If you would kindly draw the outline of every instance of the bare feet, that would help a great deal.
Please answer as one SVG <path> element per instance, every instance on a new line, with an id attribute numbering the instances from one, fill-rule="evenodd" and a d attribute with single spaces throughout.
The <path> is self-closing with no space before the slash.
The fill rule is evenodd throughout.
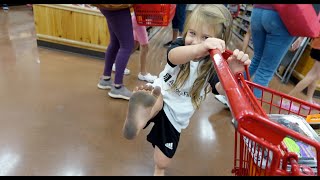
<path id="1" fill-rule="evenodd" d="M 123 128 L 123 134 L 126 139 L 133 139 L 146 124 L 148 121 L 152 116 L 151 111 L 155 104 L 161 93 L 161 88 L 157 86 L 154 89 L 152 86 L 144 85 L 145 86 L 136 87 L 129 101 L 127 117 Z"/>

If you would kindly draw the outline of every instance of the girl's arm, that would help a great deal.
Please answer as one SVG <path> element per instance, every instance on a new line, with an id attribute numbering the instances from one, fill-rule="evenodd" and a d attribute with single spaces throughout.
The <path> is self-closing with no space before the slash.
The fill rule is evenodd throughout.
<path id="1" fill-rule="evenodd" d="M 184 64 L 192 60 L 195 60 L 205 56 L 209 55 L 209 50 L 212 49 L 218 49 L 222 52 L 224 52 L 225 48 L 225 43 L 223 40 L 215 38 L 207 38 L 206 40 L 198 44 L 192 45 L 190 45 L 180 46 L 170 50 L 168 54 L 168 58 L 171 63 L 175 65 L 182 64 Z"/>
<path id="2" fill-rule="evenodd" d="M 197 50 L 199 45 L 199 44 L 197 45 L 193 45 L 183 46 L 177 47 L 171 50 L 168 54 L 168 58 L 171 63 L 176 65 L 183 64 L 184 64 L 190 61 L 201 57 L 201 55 L 199 51 Z"/>

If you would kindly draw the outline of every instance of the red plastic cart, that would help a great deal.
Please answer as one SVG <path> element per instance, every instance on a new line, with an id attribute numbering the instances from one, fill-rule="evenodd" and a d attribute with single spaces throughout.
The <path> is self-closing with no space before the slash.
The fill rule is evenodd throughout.
<path id="1" fill-rule="evenodd" d="M 319 175 L 320 163 L 320 143 L 317 141 L 292 130 L 269 119 L 267 114 L 294 114 L 306 118 L 307 114 L 320 114 L 320 108 L 307 102 L 260 85 L 250 82 L 250 79 L 246 81 L 242 73 L 235 74 L 234 76 L 225 60 L 233 53 L 229 50 L 222 54 L 217 50 L 211 50 L 210 53 L 221 84 L 225 90 L 231 112 L 235 120 L 236 128 L 234 150 L 234 166 L 232 173 L 237 176 L 291 176 L 314 175 Z M 316 156 L 316 162 L 314 167 L 299 164 L 298 154 L 288 151 L 282 140 L 286 137 L 290 137 L 300 141 L 312 147 Z M 290 106 L 294 104 L 300 107 L 298 111 L 292 111 L 291 108 L 287 109 L 283 107 L 281 102 L 285 100 L 290 102 Z M 253 93 L 253 89 L 258 89 L 262 91 L 262 98 L 256 99 Z M 303 105 L 309 107 L 309 110 L 301 109 Z M 248 72 L 247 66 L 245 71 Z"/>
<path id="2" fill-rule="evenodd" d="M 175 14 L 176 5 L 174 4 L 134 4 L 133 6 L 137 22 L 138 25 L 143 26 L 168 26 L 170 22 L 171 22 Z"/>

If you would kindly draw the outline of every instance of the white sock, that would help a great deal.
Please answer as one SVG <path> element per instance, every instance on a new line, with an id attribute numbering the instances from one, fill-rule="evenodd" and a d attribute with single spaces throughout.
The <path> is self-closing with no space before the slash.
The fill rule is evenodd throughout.
<path id="1" fill-rule="evenodd" d="M 107 80 L 105 79 L 110 79 L 112 77 L 108 76 L 104 76 L 103 74 L 102 79 Z"/>

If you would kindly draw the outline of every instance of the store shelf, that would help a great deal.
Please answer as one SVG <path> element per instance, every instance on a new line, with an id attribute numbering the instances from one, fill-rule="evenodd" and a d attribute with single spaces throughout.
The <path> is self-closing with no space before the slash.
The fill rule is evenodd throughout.
<path id="1" fill-rule="evenodd" d="M 253 7 L 247 7 L 246 11 L 247 10 L 248 11 L 252 11 Z"/>
<path id="2" fill-rule="evenodd" d="M 244 37 L 237 32 L 233 30 L 232 31 L 237 37 L 243 41 Z"/>
<path id="3" fill-rule="evenodd" d="M 252 9 L 253 8 L 252 4 L 240 4 L 240 10 L 241 10 L 238 16 L 238 17 L 233 20 L 233 27 L 232 31 L 239 39 L 243 41 L 244 37 L 242 34 L 244 34 L 248 32 L 248 28 L 250 25 L 250 20 Z M 248 46 L 253 49 L 253 46 L 251 40 L 250 41 Z"/>
<path id="4" fill-rule="evenodd" d="M 247 21 L 250 22 L 250 18 L 245 16 L 239 15 L 238 17 L 242 18 L 242 19 Z"/>
<path id="5" fill-rule="evenodd" d="M 244 37 L 234 30 L 231 31 L 239 38 L 239 39 L 243 41 L 244 39 Z M 250 41 L 248 46 L 252 49 L 253 49 L 253 46 L 251 40 Z"/>
<path id="6" fill-rule="evenodd" d="M 248 30 L 249 29 L 245 27 L 236 22 L 234 22 L 235 25 L 244 30 L 247 32 Z"/>

